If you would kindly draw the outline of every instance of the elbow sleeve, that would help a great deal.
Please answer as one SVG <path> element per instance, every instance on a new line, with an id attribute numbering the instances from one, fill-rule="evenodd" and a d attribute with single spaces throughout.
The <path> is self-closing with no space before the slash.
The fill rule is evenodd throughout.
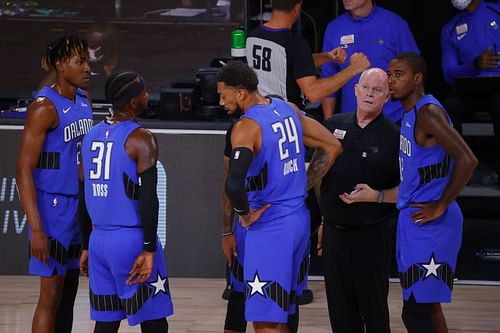
<path id="1" fill-rule="evenodd" d="M 229 168 L 225 186 L 226 193 L 236 213 L 240 215 L 246 215 L 249 211 L 249 207 L 245 184 L 246 174 L 253 158 L 253 152 L 248 148 L 243 147 L 233 148 L 229 164 Z"/>
<path id="2" fill-rule="evenodd" d="M 156 190 L 157 190 L 157 169 L 155 165 L 146 170 L 138 175 L 140 183 L 139 208 L 139 212 L 143 229 L 144 239 L 144 250 L 150 252 L 155 252 L 156 250 L 158 217 L 159 203 Z"/>

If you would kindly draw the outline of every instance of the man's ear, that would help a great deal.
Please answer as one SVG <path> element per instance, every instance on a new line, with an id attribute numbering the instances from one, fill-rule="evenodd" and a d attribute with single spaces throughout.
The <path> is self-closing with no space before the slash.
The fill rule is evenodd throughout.
<path id="1" fill-rule="evenodd" d="M 56 61 L 55 66 L 56 72 L 60 72 L 64 71 L 64 64 L 61 60 L 57 60 L 59 61 Z"/>
<path id="2" fill-rule="evenodd" d="M 245 100 L 247 97 L 248 96 L 248 92 L 246 90 L 242 89 L 238 89 L 237 96 L 238 100 L 241 101 Z"/>
<path id="3" fill-rule="evenodd" d="M 423 73 L 420 72 L 415 74 L 414 80 L 417 85 L 419 85 L 423 83 Z"/>

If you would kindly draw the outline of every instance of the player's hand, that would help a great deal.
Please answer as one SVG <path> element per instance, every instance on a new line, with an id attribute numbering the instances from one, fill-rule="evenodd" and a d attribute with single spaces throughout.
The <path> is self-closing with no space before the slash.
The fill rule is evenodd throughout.
<path id="1" fill-rule="evenodd" d="M 322 247 L 323 241 L 323 227 L 324 227 L 323 223 L 318 227 L 317 236 L 317 245 L 316 243 L 317 256 L 322 256 L 323 252 L 323 245 Z"/>
<path id="2" fill-rule="evenodd" d="M 146 281 L 150 278 L 152 271 L 154 262 L 155 252 L 143 251 L 136 259 L 130 272 L 127 281 L 126 279 L 126 284 L 129 285 L 138 284 L 142 283 Z"/>
<path id="3" fill-rule="evenodd" d="M 264 212 L 266 210 L 271 206 L 270 204 L 266 204 L 260 208 L 256 210 L 251 209 L 248 215 L 240 215 L 239 220 L 240 220 L 240 224 L 245 228 L 249 227 L 259 219 Z"/>
<path id="4" fill-rule="evenodd" d="M 438 218 L 445 212 L 446 208 L 442 206 L 439 202 L 435 202 L 425 203 L 411 203 L 409 207 L 416 208 L 421 208 L 413 213 L 412 216 L 413 222 L 418 225 L 422 225 L 434 220 Z"/>
<path id="5" fill-rule="evenodd" d="M 488 49 L 482 53 L 477 59 L 477 66 L 481 69 L 492 69 L 498 67 L 500 63 L 500 52 L 496 52 L 492 49 Z"/>
<path id="6" fill-rule="evenodd" d="M 43 231 L 39 230 L 34 230 L 36 231 L 32 231 L 30 241 L 31 255 L 46 264 L 48 263 L 50 252 L 49 242 L 47 236 Z"/>
<path id="7" fill-rule="evenodd" d="M 344 193 L 339 195 L 339 198 L 344 202 L 348 204 L 359 202 L 377 202 L 378 192 L 366 184 L 357 184 L 354 188 L 350 193 Z"/>
<path id="8" fill-rule="evenodd" d="M 227 236 L 222 236 L 222 246 L 223 252 L 227 260 L 229 267 L 232 267 L 232 264 L 235 256 L 237 256 L 237 246 L 236 239 L 234 235 L 229 235 Z"/>
<path id="9" fill-rule="evenodd" d="M 364 54 L 360 52 L 354 52 L 350 57 L 350 66 L 354 68 L 357 74 L 361 73 L 365 70 L 369 68 L 371 64 L 367 56 Z"/>
<path id="10" fill-rule="evenodd" d="M 88 250 L 82 250 L 80 257 L 80 271 L 83 276 L 87 276 L 88 278 Z"/>
<path id="11" fill-rule="evenodd" d="M 328 56 L 332 59 L 332 61 L 338 64 L 342 64 L 346 61 L 347 55 L 347 54 L 344 48 L 340 47 L 336 47 L 338 48 L 333 49 L 328 52 Z"/>

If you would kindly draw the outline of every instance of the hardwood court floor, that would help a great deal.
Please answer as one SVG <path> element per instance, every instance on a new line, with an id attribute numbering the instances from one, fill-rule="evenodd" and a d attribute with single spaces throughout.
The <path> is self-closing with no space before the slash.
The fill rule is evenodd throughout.
<path id="1" fill-rule="evenodd" d="M 170 282 L 175 310 L 175 314 L 169 319 L 170 333 L 208 333 L 222 332 L 226 302 L 220 298 L 225 282 L 220 279 L 171 278 Z M 450 332 L 485 333 L 500 333 L 500 286 L 485 286 L 455 285 L 454 303 L 443 305 Z M 0 276 L 0 333 L 11 333 L 30 332 L 32 316 L 38 296 L 38 278 L 27 276 Z M 323 285 L 323 281 L 313 281 L 309 283 L 315 297 L 313 303 L 301 307 L 300 320 L 300 332 L 309 333 L 325 333 L 330 332 Z M 93 324 L 88 318 L 88 282 L 87 278 L 82 278 L 75 308 L 75 317 L 73 333 L 85 333 L 92 332 Z M 389 296 L 392 333 L 399 333 L 405 332 L 400 318 L 401 306 L 399 284 L 391 283 Z M 126 322 L 122 322 L 120 333 L 140 332 L 139 327 L 129 328 Z M 250 325 L 247 332 L 254 332 Z"/>

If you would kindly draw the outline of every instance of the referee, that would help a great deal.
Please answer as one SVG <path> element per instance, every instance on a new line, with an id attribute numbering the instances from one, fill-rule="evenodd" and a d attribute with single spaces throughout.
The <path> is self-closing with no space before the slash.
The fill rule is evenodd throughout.
<path id="1" fill-rule="evenodd" d="M 354 89 L 357 99 L 356 112 L 335 115 L 327 121 L 326 126 L 342 142 L 343 152 L 323 180 L 320 191 L 320 206 L 324 219 L 324 226 L 319 230 L 318 253 L 323 255 L 327 300 L 331 325 L 334 333 L 380 332 L 390 332 L 388 306 L 387 301 L 389 272 L 394 242 L 394 233 L 393 228 L 397 212 L 395 205 L 399 180 L 398 153 L 399 147 L 399 128 L 383 116 L 382 109 L 388 98 L 388 86 L 386 72 L 376 67 L 364 71 Z"/>

